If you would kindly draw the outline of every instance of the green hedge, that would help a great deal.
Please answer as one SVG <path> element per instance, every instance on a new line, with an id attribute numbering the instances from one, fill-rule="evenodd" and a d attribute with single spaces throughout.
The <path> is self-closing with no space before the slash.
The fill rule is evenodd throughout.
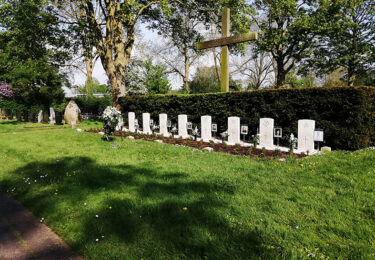
<path id="1" fill-rule="evenodd" d="M 0 100 L 0 109 L 4 110 L 8 115 L 8 116 L 13 117 L 13 115 L 17 115 L 16 116 L 19 121 L 23 120 L 24 121 L 29 121 L 34 122 L 37 120 L 37 116 L 39 112 L 39 111 L 43 109 L 43 106 L 41 105 L 26 106 L 26 105 L 18 103 L 14 100 L 10 99 L 11 100 Z"/>
<path id="2" fill-rule="evenodd" d="M 112 104 L 112 97 L 108 96 L 101 98 L 89 96 L 90 97 L 75 98 L 73 99 L 77 104 L 81 111 L 81 113 L 91 113 L 95 115 L 100 115 L 104 110 L 107 106 L 111 106 Z"/>
<path id="3" fill-rule="evenodd" d="M 340 87 L 320 88 L 286 89 L 277 90 L 273 89 L 245 92 L 237 92 L 190 95 L 164 95 L 128 96 L 120 99 L 121 111 L 125 114 L 130 111 L 135 112 L 140 123 L 142 113 L 149 112 L 154 119 L 158 120 L 158 114 L 166 113 L 173 123 L 177 125 L 177 115 L 182 114 L 187 114 L 190 121 L 196 124 L 200 124 L 200 115 L 211 115 L 214 122 L 218 123 L 219 133 L 227 129 L 227 118 L 231 116 L 237 116 L 241 118 L 241 124 L 249 125 L 249 130 L 251 134 L 255 133 L 259 125 L 259 118 L 269 117 L 275 119 L 275 126 L 282 126 L 284 138 L 281 143 L 286 144 L 286 137 L 292 133 L 297 134 L 297 123 L 299 119 L 312 119 L 316 121 L 316 128 L 324 128 L 325 140 L 324 145 L 330 146 L 334 149 L 354 150 L 370 146 L 375 144 L 375 87 Z"/>

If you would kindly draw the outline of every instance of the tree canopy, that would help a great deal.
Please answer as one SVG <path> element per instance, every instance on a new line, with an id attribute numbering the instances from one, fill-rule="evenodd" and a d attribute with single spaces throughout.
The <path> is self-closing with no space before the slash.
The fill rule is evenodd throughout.
<path id="1" fill-rule="evenodd" d="M 17 101 L 26 105 L 39 104 L 48 107 L 54 102 L 61 102 L 64 96 L 64 93 L 61 87 L 64 80 L 64 75 L 59 72 L 59 65 L 69 58 L 69 54 L 65 50 L 69 46 L 66 40 L 64 32 L 59 25 L 52 6 L 47 1 L 37 0 L 26 0 L 22 1 L 14 0 L 2 1 L 0 8 L 0 25 L 3 29 L 0 33 L 0 81 L 3 81 L 11 85 L 14 92 L 14 97 Z"/>

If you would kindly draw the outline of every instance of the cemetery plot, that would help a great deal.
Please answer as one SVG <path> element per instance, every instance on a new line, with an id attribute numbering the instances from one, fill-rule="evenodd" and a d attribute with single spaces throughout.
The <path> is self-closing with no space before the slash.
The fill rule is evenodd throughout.
<path id="1" fill-rule="evenodd" d="M 149 135 L 141 133 L 134 133 L 130 132 L 116 131 L 115 136 L 123 138 L 127 138 L 128 137 L 148 141 L 156 141 L 162 143 L 178 145 L 190 147 L 195 148 L 201 150 L 208 150 L 218 152 L 222 152 L 231 154 L 236 155 L 241 155 L 253 157 L 264 158 L 268 159 L 279 158 L 293 157 L 297 159 L 305 157 L 306 153 L 297 154 L 295 153 L 291 154 L 287 152 L 283 152 L 279 150 L 269 150 L 263 149 L 258 146 L 258 148 L 250 147 L 249 146 L 245 147 L 240 145 L 231 145 L 228 143 L 216 143 L 212 141 L 204 142 L 203 140 L 197 141 L 192 138 L 182 139 L 184 138 L 175 138 L 171 136 L 167 137 L 159 134 L 155 134 Z M 95 133 L 99 133 L 103 131 L 99 129 L 95 130 L 85 130 L 88 132 Z"/>

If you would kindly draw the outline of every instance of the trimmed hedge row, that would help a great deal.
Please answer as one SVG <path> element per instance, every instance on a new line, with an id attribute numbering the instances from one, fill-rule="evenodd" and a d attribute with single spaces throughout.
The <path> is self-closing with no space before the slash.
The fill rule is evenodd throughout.
<path id="1" fill-rule="evenodd" d="M 112 97 L 108 96 L 101 98 L 89 96 L 90 97 L 85 97 L 75 98 L 71 99 L 76 102 L 81 111 L 81 113 L 91 113 L 95 115 L 101 115 L 107 106 L 111 106 L 112 104 Z"/>
<path id="2" fill-rule="evenodd" d="M 237 92 L 190 95 L 164 95 L 130 96 L 120 98 L 121 111 L 126 114 L 130 111 L 135 112 L 140 123 L 143 112 L 149 112 L 154 119 L 158 120 L 158 114 L 166 113 L 173 123 L 177 125 L 177 115 L 182 114 L 187 114 L 190 121 L 199 125 L 201 115 L 211 115 L 214 122 L 218 123 L 218 133 L 225 131 L 227 127 L 227 118 L 231 116 L 237 116 L 241 118 L 241 123 L 249 126 L 250 134 L 254 134 L 259 126 L 259 118 L 269 117 L 275 119 L 275 126 L 282 126 L 284 138 L 281 143 L 285 144 L 290 133 L 297 134 L 297 123 L 299 119 L 312 119 L 316 121 L 316 127 L 324 129 L 325 140 L 324 144 L 336 149 L 355 150 L 370 146 L 375 144 L 375 87 L 336 87 L 324 88 L 315 88 L 291 89 L 282 89 L 278 90 L 272 89 L 247 92 Z M 124 116 L 125 122 L 128 116 Z"/>

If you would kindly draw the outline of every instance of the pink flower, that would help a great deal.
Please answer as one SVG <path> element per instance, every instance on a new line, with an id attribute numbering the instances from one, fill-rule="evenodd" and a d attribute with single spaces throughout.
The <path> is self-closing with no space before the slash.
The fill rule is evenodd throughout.
<path id="1" fill-rule="evenodd" d="M 14 92 L 11 90 L 10 85 L 3 82 L 0 82 L 0 96 L 6 97 L 10 97 L 12 96 Z"/>

